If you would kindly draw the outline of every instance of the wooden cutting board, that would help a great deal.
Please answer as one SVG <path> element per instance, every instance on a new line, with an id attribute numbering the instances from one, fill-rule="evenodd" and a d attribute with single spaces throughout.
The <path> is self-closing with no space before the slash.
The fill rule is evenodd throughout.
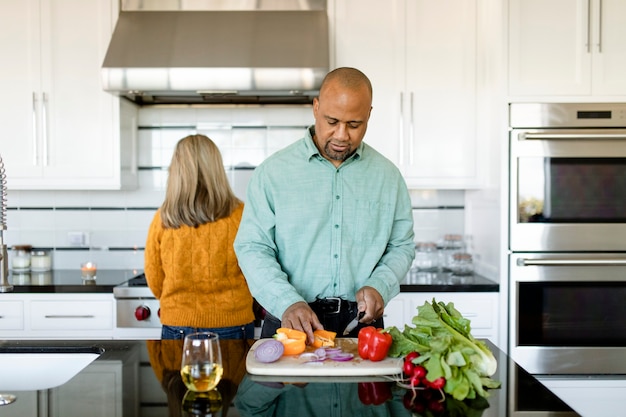
<path id="1" fill-rule="evenodd" d="M 306 362 L 298 355 L 282 356 L 278 361 L 271 363 L 263 363 L 256 360 L 254 356 L 255 349 L 269 339 L 261 339 L 255 342 L 248 352 L 246 359 L 246 368 L 249 373 L 255 375 L 290 376 L 371 376 L 400 374 L 402 370 L 402 358 L 394 358 L 388 357 L 382 361 L 374 362 L 359 358 L 357 350 L 358 346 L 356 338 L 338 338 L 335 345 L 345 352 L 354 354 L 354 358 L 350 361 L 340 362 L 328 359 L 322 362 Z M 316 349 L 308 346 L 305 352 L 312 352 Z"/>

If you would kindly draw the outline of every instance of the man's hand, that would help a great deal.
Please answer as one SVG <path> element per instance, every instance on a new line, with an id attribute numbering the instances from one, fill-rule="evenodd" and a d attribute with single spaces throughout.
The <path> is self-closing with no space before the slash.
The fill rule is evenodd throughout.
<path id="1" fill-rule="evenodd" d="M 382 297 L 378 291 L 372 287 L 365 286 L 357 291 L 355 298 L 356 298 L 357 306 L 359 312 L 366 312 L 360 322 L 368 324 L 381 317 L 384 312 L 384 302 Z"/>
<path id="2" fill-rule="evenodd" d="M 307 344 L 312 344 L 314 340 L 313 330 L 324 329 L 317 316 L 306 302 L 297 302 L 288 307 L 283 314 L 280 326 L 303 331 L 307 334 Z"/>

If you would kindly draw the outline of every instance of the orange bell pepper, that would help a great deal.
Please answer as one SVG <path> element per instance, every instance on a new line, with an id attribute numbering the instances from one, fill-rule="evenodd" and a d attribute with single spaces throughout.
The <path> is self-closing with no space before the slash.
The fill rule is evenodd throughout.
<path id="1" fill-rule="evenodd" d="M 333 347 L 335 344 L 336 332 L 325 330 L 318 329 L 313 332 L 314 336 L 314 341 L 312 346 L 316 348 L 325 347 Z"/>
<path id="2" fill-rule="evenodd" d="M 284 355 L 295 355 L 304 352 L 306 345 L 306 340 L 307 338 L 306 333 L 298 330 L 287 328 L 278 328 L 274 337 L 275 339 L 283 343 L 284 349 Z"/>

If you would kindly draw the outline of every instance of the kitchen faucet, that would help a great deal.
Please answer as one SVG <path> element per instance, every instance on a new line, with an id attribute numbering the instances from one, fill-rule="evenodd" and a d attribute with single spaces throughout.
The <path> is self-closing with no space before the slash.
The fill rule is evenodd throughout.
<path id="1" fill-rule="evenodd" d="M 0 155 L 0 245 L 2 249 L 0 256 L 0 293 L 13 291 L 13 286 L 8 283 L 8 260 L 7 247 L 4 241 L 3 231 L 6 230 L 6 217 L 7 205 L 6 192 L 7 188 L 6 183 L 6 175 L 3 161 Z"/>

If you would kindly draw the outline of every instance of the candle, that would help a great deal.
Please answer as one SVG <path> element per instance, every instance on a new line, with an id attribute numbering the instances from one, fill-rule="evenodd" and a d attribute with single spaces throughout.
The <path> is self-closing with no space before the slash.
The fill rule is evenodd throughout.
<path id="1" fill-rule="evenodd" d="M 47 250 L 32 250 L 31 253 L 31 269 L 34 271 L 47 271 L 51 270 L 52 260 L 50 252 Z"/>
<path id="2" fill-rule="evenodd" d="M 95 263 L 91 262 L 81 263 L 81 277 L 84 279 L 88 280 L 92 280 L 96 278 L 97 266 Z"/>

